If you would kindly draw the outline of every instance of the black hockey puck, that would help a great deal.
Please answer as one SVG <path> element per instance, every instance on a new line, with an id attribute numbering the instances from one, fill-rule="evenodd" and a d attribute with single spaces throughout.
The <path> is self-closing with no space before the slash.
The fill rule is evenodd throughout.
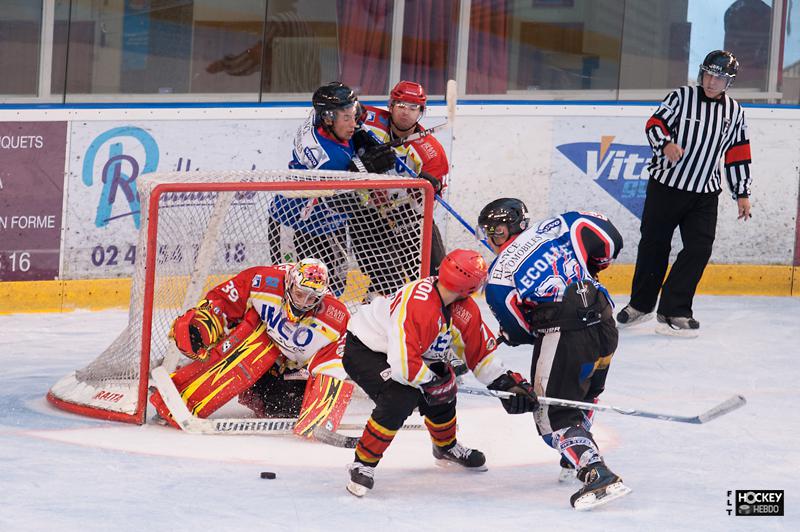
<path id="1" fill-rule="evenodd" d="M 260 477 L 263 479 L 274 479 L 276 478 L 276 474 L 274 472 L 264 471 L 265 472 L 261 472 Z"/>

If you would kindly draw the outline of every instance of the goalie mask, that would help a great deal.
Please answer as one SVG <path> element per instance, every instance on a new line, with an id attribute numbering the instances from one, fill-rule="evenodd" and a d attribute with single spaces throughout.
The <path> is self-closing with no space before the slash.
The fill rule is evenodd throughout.
<path id="1" fill-rule="evenodd" d="M 298 262 L 287 271 L 285 279 L 285 299 L 284 304 L 288 319 L 293 322 L 297 322 L 307 313 L 314 310 L 328 291 L 328 271 L 324 263 L 317 259 L 309 258 Z"/>
<path id="2" fill-rule="evenodd" d="M 457 249 L 447 254 L 441 264 L 439 270 L 438 282 L 449 291 L 454 292 L 465 298 L 482 289 L 487 279 L 488 265 L 482 256 L 477 251 L 462 249 Z"/>

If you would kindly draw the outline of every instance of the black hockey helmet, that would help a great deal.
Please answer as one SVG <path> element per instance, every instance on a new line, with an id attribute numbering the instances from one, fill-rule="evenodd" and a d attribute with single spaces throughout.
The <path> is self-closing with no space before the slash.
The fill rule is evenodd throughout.
<path id="1" fill-rule="evenodd" d="M 526 206 L 521 200 L 514 198 L 499 198 L 487 204 L 481 211 L 478 218 L 478 224 L 485 237 L 491 237 L 497 225 L 502 223 L 507 225 L 509 232 L 509 236 L 521 233 L 528 227 L 529 223 L 528 211 Z"/>
<path id="2" fill-rule="evenodd" d="M 726 89 L 732 84 L 738 72 L 739 65 L 737 60 L 734 55 L 730 52 L 722 50 L 716 50 L 709 53 L 699 67 L 697 84 L 702 84 L 703 73 L 706 72 L 712 75 L 725 78 L 727 82 Z"/>
<path id="3" fill-rule="evenodd" d="M 333 118 L 333 112 L 339 109 L 343 109 L 357 104 L 358 100 L 353 90 L 340 82 L 334 81 L 320 87 L 313 93 L 312 102 L 317 117 L 322 118 Z"/>

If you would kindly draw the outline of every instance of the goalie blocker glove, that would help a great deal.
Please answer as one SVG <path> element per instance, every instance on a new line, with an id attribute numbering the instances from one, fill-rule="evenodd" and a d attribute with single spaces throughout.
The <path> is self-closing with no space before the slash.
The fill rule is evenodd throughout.
<path id="1" fill-rule="evenodd" d="M 534 411 L 539 405 L 533 386 L 518 373 L 509 370 L 504 374 L 500 376 L 486 387 L 491 390 L 509 392 L 516 395 L 506 398 L 501 398 L 500 400 L 505 410 L 510 414 L 520 414 Z"/>
<path id="2" fill-rule="evenodd" d="M 430 406 L 440 405 L 452 402 L 456 398 L 457 388 L 456 377 L 454 369 L 448 364 L 441 362 L 436 362 L 430 365 L 430 368 L 436 375 L 433 380 L 421 385 L 421 390 L 426 401 Z"/>

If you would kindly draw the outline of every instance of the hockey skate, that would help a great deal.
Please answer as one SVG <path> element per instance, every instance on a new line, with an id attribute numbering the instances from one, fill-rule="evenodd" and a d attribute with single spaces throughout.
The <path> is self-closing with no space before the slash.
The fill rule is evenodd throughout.
<path id="1" fill-rule="evenodd" d="M 700 325 L 698 321 L 690 317 L 668 317 L 659 313 L 657 316 L 656 332 L 663 335 L 687 338 L 694 338 L 698 336 Z"/>
<path id="2" fill-rule="evenodd" d="M 637 310 L 630 305 L 626 305 L 617 315 L 616 320 L 619 328 L 623 328 L 642 323 L 653 318 L 653 312 L 647 313 Z"/>
<path id="3" fill-rule="evenodd" d="M 558 477 L 558 483 L 564 483 L 573 482 L 577 480 L 577 471 L 569 461 L 562 456 L 560 462 L 561 470 Z"/>
<path id="4" fill-rule="evenodd" d="M 624 485 L 621 478 L 609 470 L 603 462 L 597 462 L 579 470 L 577 476 L 585 485 L 570 497 L 570 502 L 574 509 L 581 511 L 589 510 L 629 494 L 632 490 Z"/>
<path id="5" fill-rule="evenodd" d="M 485 465 L 486 459 L 484 454 L 477 450 L 468 448 L 456 442 L 454 446 L 446 450 L 434 445 L 433 448 L 433 455 L 436 460 L 436 465 L 442 467 L 449 467 L 450 465 L 457 464 L 469 470 L 481 472 L 489 470 Z"/>
<path id="6" fill-rule="evenodd" d="M 354 462 L 348 466 L 350 480 L 346 487 L 350 493 L 358 497 L 363 497 L 367 492 L 373 488 L 374 484 L 374 476 L 375 468 L 366 465 L 359 462 Z"/>

